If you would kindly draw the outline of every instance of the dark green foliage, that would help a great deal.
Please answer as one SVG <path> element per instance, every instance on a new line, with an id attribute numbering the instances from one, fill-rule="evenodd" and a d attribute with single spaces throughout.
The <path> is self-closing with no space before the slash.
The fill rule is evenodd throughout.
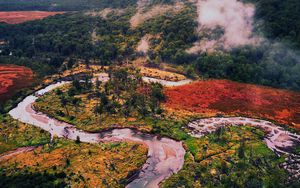
<path id="1" fill-rule="evenodd" d="M 37 74 L 37 76 L 41 77 L 55 73 L 56 71 L 54 67 L 50 65 L 50 62 L 46 60 L 31 59 L 26 57 L 20 57 L 22 58 L 11 56 L 1 56 L 0 54 L 0 64 L 12 64 L 29 67 L 30 68 Z"/>
<path id="2" fill-rule="evenodd" d="M 27 188 L 38 187 L 51 187 L 62 188 L 67 186 L 67 185 L 64 180 L 66 176 L 64 173 L 50 174 L 45 171 L 44 173 L 16 173 L 15 175 L 11 176 L 7 176 L 2 172 L 0 175 L 0 187 L 4 188 L 21 187 Z"/>
<path id="3" fill-rule="evenodd" d="M 99 94 L 101 106 L 97 105 L 95 109 L 97 113 L 99 107 L 104 109 L 99 111 L 104 111 L 112 114 L 120 112 L 126 117 L 133 115 L 137 111 L 140 116 L 144 117 L 150 114 L 158 114 L 159 110 L 160 102 L 164 100 L 165 98 L 163 91 L 163 87 L 159 84 L 151 84 L 147 85 L 142 83 L 141 77 L 137 71 L 133 69 L 121 68 L 119 69 L 110 69 L 109 74 L 111 79 L 104 85 L 105 91 Z M 124 104 L 122 105 L 117 101 L 122 100 Z"/>
<path id="4" fill-rule="evenodd" d="M 79 135 L 78 137 L 77 135 L 75 143 L 78 144 L 80 144 L 81 143 Z"/>
<path id="5" fill-rule="evenodd" d="M 263 24 L 264 32 L 266 36 L 272 39 L 286 40 L 294 44 L 299 48 L 300 46 L 300 0 L 283 0 L 285 1 L 279 0 L 246 0 L 252 2 L 256 2 L 256 20 L 263 20 Z"/>
<path id="6" fill-rule="evenodd" d="M 245 157 L 245 142 L 246 141 L 242 140 L 238 149 L 238 156 L 241 160 L 242 159 Z"/>
<path id="7" fill-rule="evenodd" d="M 197 37 L 195 28 L 197 27 L 197 23 L 194 19 L 196 16 L 194 7 L 188 7 L 179 13 L 175 15 L 166 14 L 166 15 L 157 18 L 143 24 L 139 29 L 141 33 L 163 34 L 161 36 L 162 38 L 152 42 L 155 44 L 160 44 L 161 46 L 160 51 L 155 51 L 151 52 L 153 57 L 160 56 L 162 60 L 167 62 L 179 64 L 188 63 L 191 57 L 184 51 L 188 48 L 191 47 L 193 43 L 197 40 Z"/>
<path id="8" fill-rule="evenodd" d="M 68 157 L 66 160 L 66 165 L 67 167 L 71 165 L 70 159 Z"/>
<path id="9" fill-rule="evenodd" d="M 247 47 L 234 50 L 228 54 L 217 54 L 217 53 L 208 55 L 204 54 L 197 58 L 195 65 L 196 71 L 204 77 L 215 78 L 224 78 L 240 82 L 252 83 L 271 86 L 296 90 L 300 90 L 300 64 L 297 56 L 298 55 L 282 46 L 276 47 L 267 45 L 255 48 L 253 47 Z"/>
<path id="10" fill-rule="evenodd" d="M 58 68 L 64 60 L 65 57 L 78 53 L 87 55 L 91 48 L 91 40 L 89 34 L 92 28 L 93 18 L 81 16 L 77 14 L 68 14 L 66 15 L 61 15 L 42 21 L 36 21 L 35 24 L 29 23 L 25 23 L 19 26 L 13 25 L 3 25 L 0 28 L 0 34 L 4 40 L 9 41 L 8 49 L 13 49 L 13 55 L 18 56 L 36 57 L 36 56 L 49 58 L 50 64 Z"/>
<path id="11" fill-rule="evenodd" d="M 163 86 L 160 84 L 152 84 L 151 88 L 150 99 L 151 103 L 150 101 L 150 107 L 152 112 L 155 113 L 160 114 L 163 113 L 159 110 L 161 110 L 160 106 L 160 102 L 163 101 L 165 101 L 165 95 L 163 91 Z"/>
<path id="12" fill-rule="evenodd" d="M 76 59 L 80 58 L 85 60 L 88 65 L 90 59 L 98 60 L 102 64 L 107 64 L 111 61 L 119 57 L 124 57 L 133 51 L 131 46 L 135 43 L 134 41 L 126 42 L 128 37 L 133 34 L 128 32 L 129 28 L 129 23 L 125 24 L 127 20 L 126 16 L 123 18 L 114 17 L 109 20 L 103 20 L 98 17 L 85 16 L 83 13 L 68 13 L 63 15 L 59 15 L 42 20 L 24 23 L 19 25 L 14 25 L 0 24 L 0 39 L 8 42 L 7 45 L 3 46 L 3 51 L 0 55 L 0 60 L 7 61 L 11 59 L 16 59 L 25 57 L 34 59 L 37 63 L 29 63 L 29 67 L 38 68 L 49 74 L 59 70 L 63 62 L 71 57 Z M 101 39 L 92 41 L 92 32 L 95 32 Z M 69 59 L 68 67 L 74 65 L 74 59 L 71 63 Z M 13 57 L 7 57 L 12 52 Z M 120 44 L 126 44 L 126 47 L 125 47 Z M 42 72 L 41 70 L 37 70 L 38 72 Z M 45 70 L 46 67 L 50 70 Z"/>

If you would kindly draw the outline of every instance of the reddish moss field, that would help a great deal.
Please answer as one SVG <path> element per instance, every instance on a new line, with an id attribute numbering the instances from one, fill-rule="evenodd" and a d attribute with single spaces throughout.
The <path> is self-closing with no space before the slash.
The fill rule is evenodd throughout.
<path id="1" fill-rule="evenodd" d="M 253 117 L 265 118 L 276 121 L 276 122 L 293 126 L 300 131 L 300 92 L 295 92 L 267 87 L 241 83 L 225 80 L 208 80 L 206 81 L 200 81 L 178 87 L 166 88 L 165 93 L 168 99 L 164 106 L 168 109 L 192 112 L 203 115 L 221 113 L 227 115 L 243 115 Z"/>
<path id="2" fill-rule="evenodd" d="M 33 74 L 32 70 L 26 67 L 13 65 L 0 65 L 0 102 L 5 100 L 7 99 L 17 91 L 23 88 L 32 84 L 33 80 Z"/>
<path id="3" fill-rule="evenodd" d="M 10 24 L 17 24 L 29 21 L 34 20 L 42 19 L 46 17 L 64 13 L 65 12 L 56 12 L 38 11 L 15 11 L 11 12 L 0 12 L 0 22 L 4 22 Z"/>

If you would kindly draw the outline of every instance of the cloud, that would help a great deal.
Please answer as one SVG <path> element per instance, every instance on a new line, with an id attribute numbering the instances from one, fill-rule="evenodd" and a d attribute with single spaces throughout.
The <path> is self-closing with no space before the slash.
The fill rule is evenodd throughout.
<path id="1" fill-rule="evenodd" d="M 219 27 L 223 28 L 223 33 L 220 37 L 214 38 L 201 38 L 202 42 L 197 42 L 194 47 L 188 50 L 191 53 L 195 53 L 199 51 L 205 51 L 214 49 L 219 48 L 223 48 L 228 49 L 240 46 L 247 45 L 252 45 L 259 44 L 262 39 L 258 37 L 253 35 L 253 17 L 255 12 L 255 8 L 253 4 L 246 4 L 242 2 L 235 0 L 198 0 L 197 4 L 198 22 L 199 26 L 198 29 L 199 33 L 206 31 L 210 31 L 212 34 Z"/>

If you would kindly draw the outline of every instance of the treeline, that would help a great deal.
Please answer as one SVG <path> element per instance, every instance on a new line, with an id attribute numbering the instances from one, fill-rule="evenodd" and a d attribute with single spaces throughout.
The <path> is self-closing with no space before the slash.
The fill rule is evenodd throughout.
<path id="1" fill-rule="evenodd" d="M 57 72 L 57 67 L 51 65 L 51 62 L 46 60 L 41 60 L 39 61 L 38 59 L 34 60 L 26 57 L 22 57 L 6 56 L 0 56 L 0 64 L 14 64 L 16 65 L 30 67 L 36 75 L 36 76 L 41 77 L 52 74 Z"/>
<path id="2" fill-rule="evenodd" d="M 205 53 L 194 55 L 186 53 L 186 49 L 192 46 L 194 42 L 201 39 L 197 34 L 195 30 L 197 25 L 193 18 L 196 17 L 194 7 L 189 6 L 185 9 L 176 15 L 165 15 L 152 20 L 142 25 L 138 30 L 142 33 L 160 34 L 160 38 L 152 40 L 152 47 L 149 53 L 150 58 L 153 63 L 158 64 L 162 62 L 166 62 L 185 66 L 186 75 L 193 77 L 214 78 L 228 79 L 241 82 L 251 83 L 295 90 L 300 90 L 300 57 L 296 50 L 292 50 L 294 46 L 277 42 L 265 42 L 258 46 L 247 46 L 234 49 L 228 51 L 212 53 Z M 272 36 L 274 40 L 277 38 Z M 296 11 L 294 6 L 293 11 Z"/>
<path id="3" fill-rule="evenodd" d="M 107 8 L 124 8 L 130 6 L 135 6 L 137 1 L 138 0 L 25 0 L 27 1 L 13 0 L 8 1 L 6 0 L 0 0 L 0 11 L 27 11 L 31 10 L 50 11 L 80 11 L 89 9 L 93 9 L 100 8 L 98 9 Z"/>
<path id="4" fill-rule="evenodd" d="M 99 17 L 86 16 L 84 13 L 70 13 L 54 16 L 43 20 L 30 22 L 17 25 L 0 24 L 0 39 L 8 42 L 2 49 L 0 59 L 8 56 L 18 58 L 25 57 L 39 63 L 43 64 L 42 68 L 49 72 L 52 70 L 57 70 L 67 58 L 81 59 L 88 63 L 93 59 L 103 65 L 108 65 L 114 62 L 124 63 L 131 60 L 136 57 L 135 48 L 140 39 L 146 34 L 153 34 L 155 37 L 150 41 L 151 47 L 148 53 L 151 63 L 159 64 L 163 62 L 176 64 L 184 66 L 188 75 L 194 77 L 198 76 L 208 78 L 224 78 L 242 82 L 252 83 L 296 90 L 300 90 L 300 68 L 299 57 L 297 53 L 291 50 L 287 50 L 286 46 L 274 43 L 266 43 L 259 46 L 251 47 L 244 47 L 221 53 L 193 55 L 186 53 L 186 49 L 192 47 L 194 42 L 201 39 L 198 35 L 196 31 L 197 24 L 194 18 L 196 17 L 196 7 L 187 3 L 185 8 L 181 11 L 177 13 L 169 13 L 152 19 L 146 22 L 135 29 L 130 28 L 129 20 L 136 10 L 132 9 L 128 9 L 123 15 L 111 15 L 106 20 Z M 290 22 L 291 28 L 300 31 L 296 29 L 300 24 L 294 24 L 295 20 Z M 287 39 L 289 35 L 284 35 L 284 32 L 279 32 L 283 37 L 283 39 Z M 266 28 L 270 21 L 266 17 L 262 17 L 266 22 Z M 269 37 L 276 39 L 276 34 Z M 296 6 L 289 11 L 295 11 Z M 258 8 L 257 16 L 261 10 Z"/>
<path id="5" fill-rule="evenodd" d="M 289 53 L 289 50 L 279 47 L 278 51 L 274 54 L 275 49 L 269 45 L 258 47 L 248 47 L 235 49 L 229 54 L 216 53 L 212 54 L 204 54 L 198 57 L 193 63 L 193 67 L 197 74 L 205 78 L 217 78 L 234 80 L 234 81 L 258 84 L 294 90 L 300 90 L 300 65 L 299 60 Z M 191 71 L 190 74 L 194 74 L 196 73 Z"/>

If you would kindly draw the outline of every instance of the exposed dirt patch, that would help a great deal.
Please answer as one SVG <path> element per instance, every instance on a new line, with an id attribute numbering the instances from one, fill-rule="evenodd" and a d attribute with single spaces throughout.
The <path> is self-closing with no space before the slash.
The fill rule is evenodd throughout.
<path id="1" fill-rule="evenodd" d="M 14 11 L 12 12 L 0 12 L 0 22 L 4 22 L 10 24 L 17 24 L 29 21 L 42 19 L 46 17 L 55 15 L 59 14 L 63 14 L 65 12 L 55 12 L 37 11 Z"/>
<path id="2" fill-rule="evenodd" d="M 286 90 L 277 89 L 249 84 L 244 84 L 226 80 L 209 80 L 207 81 L 201 81 L 186 85 L 174 88 L 167 88 L 165 92 L 167 96 L 166 108 L 175 109 L 183 111 L 188 111 L 207 116 L 207 114 L 211 115 L 215 115 L 218 113 L 229 115 L 234 115 L 238 114 L 253 117 L 265 118 L 276 121 L 276 122 L 290 125 L 299 130 L 300 128 L 300 92 L 293 92 Z"/>

